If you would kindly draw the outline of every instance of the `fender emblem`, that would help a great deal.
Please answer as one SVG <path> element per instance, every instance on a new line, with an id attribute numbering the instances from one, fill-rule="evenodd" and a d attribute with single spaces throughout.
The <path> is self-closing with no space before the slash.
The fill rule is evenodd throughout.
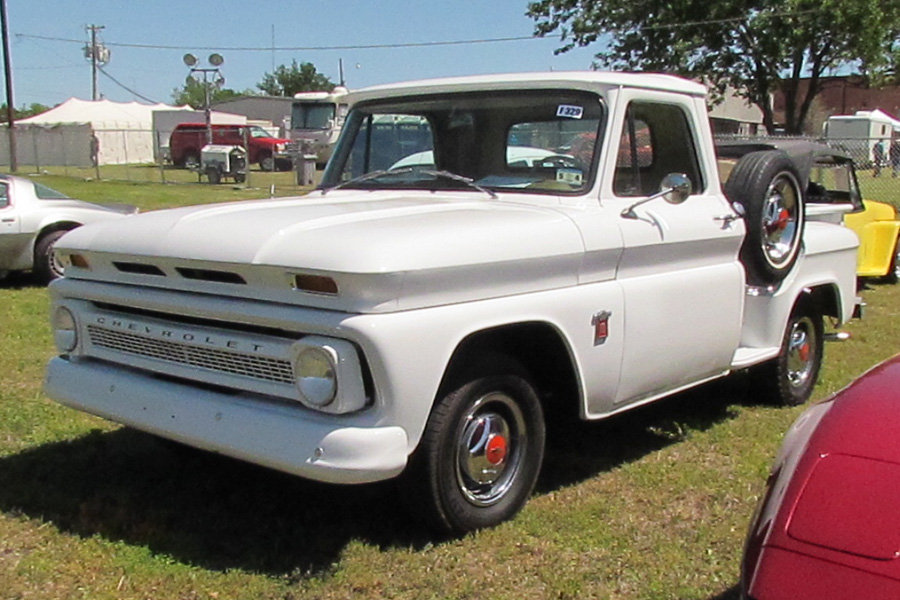
<path id="1" fill-rule="evenodd" d="M 604 344 L 609 335 L 609 319 L 612 314 L 610 311 L 601 311 L 593 315 L 591 321 L 594 331 L 594 345 L 596 346 Z"/>

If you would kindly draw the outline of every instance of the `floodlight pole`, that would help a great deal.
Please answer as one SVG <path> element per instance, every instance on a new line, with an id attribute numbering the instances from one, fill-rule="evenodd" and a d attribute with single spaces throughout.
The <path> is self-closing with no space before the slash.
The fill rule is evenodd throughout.
<path id="1" fill-rule="evenodd" d="M 208 60 L 212 67 L 208 68 L 196 67 L 197 59 L 191 54 L 186 54 L 183 58 L 184 63 L 189 67 L 191 77 L 196 73 L 202 73 L 203 77 L 204 99 L 204 107 L 206 130 L 206 140 L 207 144 L 211 144 L 213 140 L 211 122 L 211 101 L 209 81 L 209 74 L 214 72 L 217 76 L 216 81 L 218 84 L 224 81 L 218 68 L 224 61 L 220 55 L 215 53 L 210 55 Z"/>

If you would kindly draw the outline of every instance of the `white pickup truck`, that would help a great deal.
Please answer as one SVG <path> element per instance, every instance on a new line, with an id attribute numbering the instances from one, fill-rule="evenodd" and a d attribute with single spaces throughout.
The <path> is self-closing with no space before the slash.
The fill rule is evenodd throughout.
<path id="1" fill-rule="evenodd" d="M 66 276 L 52 285 L 52 323 L 59 354 L 49 364 L 44 388 L 51 397 L 69 406 L 174 440 L 315 480 L 351 484 L 400 477 L 403 495 L 429 524 L 455 534 L 492 525 L 515 515 L 531 494 L 541 467 L 546 435 L 545 416 L 562 412 L 597 420 L 748 367 L 775 402 L 796 403 L 807 400 L 821 365 L 825 317 L 840 325 L 854 312 L 857 237 L 822 214 L 850 209 L 859 200 L 854 181 L 848 181 L 814 214 L 804 206 L 809 177 L 789 154 L 778 150 L 734 151 L 724 167 L 715 154 L 702 85 L 667 75 L 582 72 L 470 77 L 383 86 L 355 92 L 353 107 L 319 189 L 304 197 L 176 208 L 77 229 L 55 245 Z M 731 170 L 724 192 L 718 169 Z"/>

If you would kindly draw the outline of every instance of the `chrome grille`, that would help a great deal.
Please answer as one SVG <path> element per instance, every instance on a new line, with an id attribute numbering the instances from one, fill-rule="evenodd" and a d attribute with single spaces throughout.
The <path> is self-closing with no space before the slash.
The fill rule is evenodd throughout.
<path id="1" fill-rule="evenodd" d="M 87 330 L 91 343 L 96 346 L 133 355 L 230 374 L 244 376 L 271 382 L 293 384 L 294 380 L 291 365 L 289 361 L 238 352 L 225 351 L 220 349 L 191 345 L 173 341 L 153 339 L 122 331 L 106 329 L 95 325 L 88 325 Z"/>

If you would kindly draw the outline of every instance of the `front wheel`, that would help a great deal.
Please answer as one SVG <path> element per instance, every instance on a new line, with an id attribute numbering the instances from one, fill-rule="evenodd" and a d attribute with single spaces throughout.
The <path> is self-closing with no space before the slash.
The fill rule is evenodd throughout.
<path id="1" fill-rule="evenodd" d="M 270 172 L 275 170 L 275 162 L 274 158 L 270 155 L 266 155 L 261 157 L 258 164 L 261 170 Z"/>
<path id="2" fill-rule="evenodd" d="M 896 284 L 900 279 L 900 237 L 896 240 L 892 259 L 888 271 L 884 278 L 885 283 Z"/>
<path id="3" fill-rule="evenodd" d="M 406 489 L 403 495 L 412 511 L 434 529 L 446 533 L 459 534 L 496 525 L 513 517 L 523 506 L 534 488 L 542 462 L 546 435 L 542 409 L 536 393 L 519 364 L 507 359 L 481 361 L 480 368 L 459 378 L 434 407 L 421 442 L 402 481 Z"/>
<path id="4" fill-rule="evenodd" d="M 824 335 L 822 317 L 811 301 L 801 300 L 792 311 L 786 327 L 779 356 L 761 367 L 757 375 L 762 391 L 771 403 L 786 406 L 794 406 L 802 404 L 808 400 L 817 381 L 823 358 L 823 343 Z"/>

